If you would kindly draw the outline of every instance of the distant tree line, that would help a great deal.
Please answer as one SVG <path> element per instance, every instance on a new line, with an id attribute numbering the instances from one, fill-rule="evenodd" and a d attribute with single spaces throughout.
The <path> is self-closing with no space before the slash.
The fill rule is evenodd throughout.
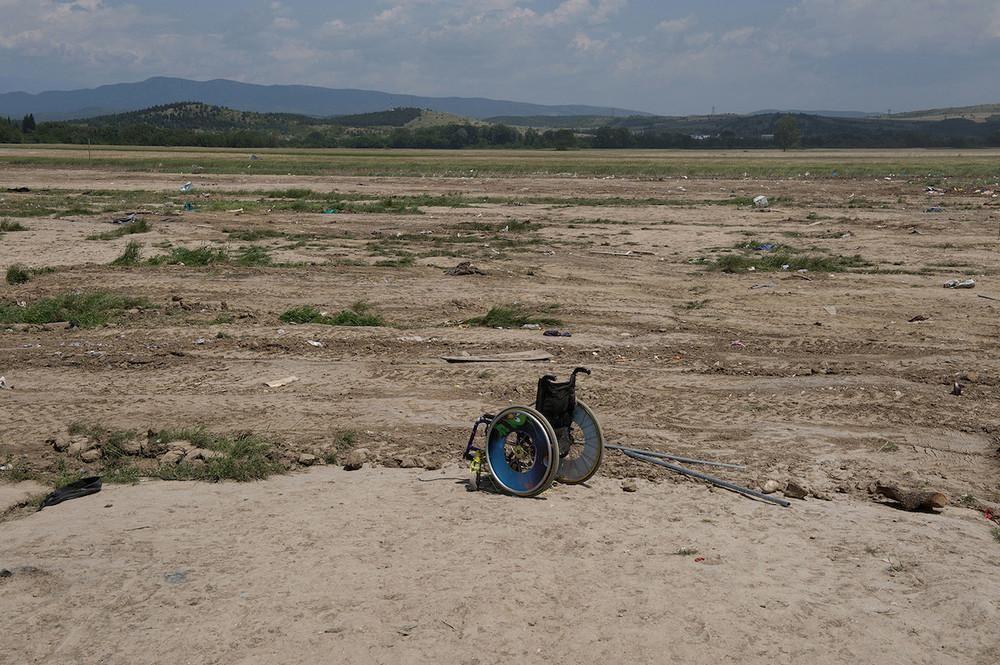
<path id="1" fill-rule="evenodd" d="M 802 131 L 782 118 L 772 126 L 773 136 L 758 134 L 744 136 L 728 129 L 709 135 L 694 135 L 675 131 L 607 126 L 587 130 L 553 129 L 546 130 L 520 129 L 503 124 L 448 124 L 424 127 L 349 127 L 328 123 L 310 127 L 215 129 L 160 126 L 145 122 L 89 123 L 85 121 L 37 122 L 30 113 L 21 119 L 0 118 L 0 143 L 81 144 L 254 148 L 287 147 L 458 149 L 467 148 L 514 148 L 566 150 L 580 148 L 615 149 L 745 149 L 801 146 L 807 148 L 883 148 L 942 147 L 963 148 L 1000 146 L 1000 130 L 981 136 L 879 128 L 877 124 L 863 129 L 830 129 L 822 132 Z"/>

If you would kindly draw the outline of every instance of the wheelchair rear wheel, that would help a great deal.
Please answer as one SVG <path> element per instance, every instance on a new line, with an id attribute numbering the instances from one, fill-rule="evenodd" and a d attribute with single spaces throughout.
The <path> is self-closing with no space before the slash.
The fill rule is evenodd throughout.
<path id="1" fill-rule="evenodd" d="M 523 497 L 536 496 L 550 487 L 559 469 L 559 452 L 555 433 L 550 423 L 534 408 L 523 406 L 514 406 L 503 410 L 494 417 L 486 433 L 486 459 L 492 479 L 504 492 Z"/>
<path id="2" fill-rule="evenodd" d="M 572 441 L 569 451 L 560 461 L 556 478 L 559 482 L 567 484 L 578 484 L 586 482 L 595 474 L 602 461 L 604 446 L 603 435 L 600 424 L 595 414 L 584 402 L 577 400 L 571 429 Z"/>

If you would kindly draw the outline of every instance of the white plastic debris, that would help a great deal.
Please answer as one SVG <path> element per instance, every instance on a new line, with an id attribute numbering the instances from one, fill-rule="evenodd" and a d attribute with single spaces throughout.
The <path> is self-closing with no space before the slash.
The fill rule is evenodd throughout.
<path id="1" fill-rule="evenodd" d="M 970 289 L 975 288 L 977 282 L 973 279 L 961 280 L 953 279 L 948 281 L 944 284 L 944 288 L 963 289 Z"/>
<path id="2" fill-rule="evenodd" d="M 760 209 L 767 208 L 769 205 L 769 200 L 766 196 L 762 195 L 757 195 L 753 200 L 753 204 L 755 208 Z"/>
<path id="3" fill-rule="evenodd" d="M 311 345 L 311 346 L 319 348 L 323 347 L 322 343 L 316 340 L 306 340 L 307 344 Z"/>
<path id="4" fill-rule="evenodd" d="M 8 390 L 12 388 L 5 377 L 4 376 L 0 376 L 0 389 L 7 390 Z"/>
<path id="5" fill-rule="evenodd" d="M 193 187 L 193 183 L 190 181 L 186 181 L 179 189 L 180 192 L 185 193 L 192 191 Z"/>

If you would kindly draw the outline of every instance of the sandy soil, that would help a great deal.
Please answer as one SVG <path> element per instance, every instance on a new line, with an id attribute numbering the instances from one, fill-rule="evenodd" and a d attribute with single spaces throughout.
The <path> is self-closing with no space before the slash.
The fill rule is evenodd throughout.
<path id="1" fill-rule="evenodd" d="M 157 662 L 308 662 L 342 650 L 345 662 L 486 662 L 501 654 L 538 662 L 723 661 L 738 650 L 751 662 L 993 663 L 997 661 L 997 545 L 982 514 L 958 506 L 1000 502 L 998 313 L 999 299 L 997 200 L 974 191 L 982 184 L 950 182 L 945 196 L 926 194 L 922 180 L 655 181 L 571 178 L 334 178 L 201 175 L 194 179 L 200 193 L 306 187 L 319 191 L 566 198 L 566 202 L 426 208 L 423 215 L 322 215 L 285 212 L 150 214 L 153 231 L 136 236 L 148 257 L 175 246 L 243 247 L 224 230 L 267 228 L 310 240 L 268 239 L 257 242 L 294 268 L 109 267 L 129 238 L 96 242 L 85 237 L 109 229 L 110 214 L 15 218 L 29 229 L 0 236 L 0 271 L 15 263 L 59 268 L 0 291 L 2 302 L 29 301 L 80 288 L 145 297 L 154 305 L 107 327 L 2 326 L 0 369 L 15 389 L 0 392 L 0 460 L 44 474 L 63 466 L 100 471 L 47 445 L 75 420 L 137 431 L 202 424 L 217 432 L 252 430 L 273 437 L 292 460 L 300 451 L 323 457 L 347 431 L 384 466 L 412 454 L 444 465 L 451 479 L 474 416 L 503 404 L 531 402 L 538 374 L 591 366 L 580 393 L 599 414 L 609 441 L 746 464 L 749 470 L 723 474 L 748 486 L 793 479 L 832 501 L 806 500 L 785 511 L 717 492 L 610 454 L 594 488 L 557 488 L 536 502 L 466 492 L 455 480 L 421 484 L 413 471 L 383 469 L 347 474 L 325 467 L 248 486 L 152 483 L 123 487 L 6 523 L 0 567 L 36 566 L 1 581 L 0 612 L 17 618 L 15 643 L 37 663 L 68 655 L 83 662 L 134 662 L 137 653 Z M 870 267 L 845 273 L 710 273 L 695 261 L 749 240 L 783 242 L 821 255 L 860 255 Z M 0 187 L 174 191 L 178 175 L 20 168 L 3 170 Z M 481 329 L 458 323 L 508 301 L 556 303 L 570 338 L 548 339 L 538 331 Z M 358 328 L 282 324 L 278 314 L 301 303 L 337 311 L 363 298 L 394 326 Z M 877 479 L 946 492 L 954 502 L 942 515 L 908 514 L 871 501 Z M 447 365 L 443 354 L 534 350 L 553 353 L 552 364 Z M 372 245 L 401 234 L 418 257 L 410 267 L 377 267 Z M 532 220 L 539 230 L 466 241 L 471 224 L 501 227 L 513 220 Z M 572 198 L 669 198 L 683 205 L 581 205 Z M 762 192 L 777 201 L 768 212 L 715 203 Z M 485 276 L 447 277 L 441 270 L 467 258 L 487 272 Z M 976 277 L 974 291 L 943 290 L 945 279 Z M 618 477 L 647 478 L 636 495 L 621 494 Z M 262 382 L 291 375 L 300 381 L 274 390 Z M 1 193 L 5 206 L 39 194 Z M 189 570 L 186 582 L 174 585 L 163 576 Z M 671 553 L 696 548 L 705 562 Z"/>
<path id="2" fill-rule="evenodd" d="M 641 483 L 638 493 L 626 494 L 605 477 L 590 487 L 556 488 L 534 501 L 465 491 L 460 469 L 417 473 L 409 470 L 367 469 L 354 473 L 328 468 L 246 486 L 153 482 L 110 489 L 4 525 L 4 565 L 15 573 L 0 582 L 0 608 L 7 619 L 1 662 L 164 663 L 485 663 L 507 660 L 530 663 L 723 662 L 774 663 L 996 663 L 1000 655 L 996 632 L 1000 591 L 996 552 L 976 512 L 959 508 L 934 518 L 870 504 L 801 501 L 790 509 L 765 506 L 699 487 Z"/>

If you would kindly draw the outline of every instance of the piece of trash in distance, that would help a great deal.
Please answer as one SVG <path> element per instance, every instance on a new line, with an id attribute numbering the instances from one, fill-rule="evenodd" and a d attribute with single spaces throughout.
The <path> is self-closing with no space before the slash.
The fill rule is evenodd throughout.
<path id="1" fill-rule="evenodd" d="M 186 181 L 179 189 L 179 191 L 185 193 L 192 191 L 193 187 L 193 183 L 190 181 Z"/>
<path id="2" fill-rule="evenodd" d="M 306 340 L 306 343 L 314 347 L 320 348 L 324 346 L 323 345 L 322 343 L 316 340 Z"/>
<path id="3" fill-rule="evenodd" d="M 281 379 L 265 382 L 265 386 L 271 388 L 279 388 L 290 384 L 295 382 L 299 380 L 297 376 L 290 376 Z"/>
<path id="4" fill-rule="evenodd" d="M 769 199 L 763 195 L 759 195 L 753 198 L 753 203 L 754 207 L 760 209 L 769 207 Z"/>

